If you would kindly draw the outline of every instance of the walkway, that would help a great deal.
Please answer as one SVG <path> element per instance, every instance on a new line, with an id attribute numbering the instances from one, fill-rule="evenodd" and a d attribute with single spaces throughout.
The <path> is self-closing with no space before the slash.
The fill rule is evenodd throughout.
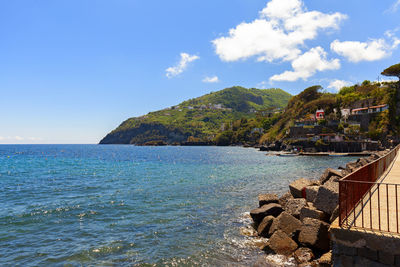
<path id="1" fill-rule="evenodd" d="M 378 181 L 381 184 L 374 185 L 371 189 L 353 211 L 353 215 L 350 215 L 348 220 L 348 225 L 370 229 L 398 233 L 400 232 L 400 217 L 399 213 L 400 205 L 400 158 L 398 153 L 397 155 L 388 169 Z M 355 219 L 355 225 L 354 222 L 354 217 Z"/>

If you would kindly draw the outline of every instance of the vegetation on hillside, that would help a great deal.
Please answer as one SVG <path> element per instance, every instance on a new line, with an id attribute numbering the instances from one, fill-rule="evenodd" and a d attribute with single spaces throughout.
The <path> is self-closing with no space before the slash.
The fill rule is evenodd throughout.
<path id="1" fill-rule="evenodd" d="M 371 121 L 369 131 L 361 134 L 376 140 L 384 137 L 389 134 L 394 134 L 398 132 L 398 117 L 396 117 L 395 105 L 396 101 L 396 88 L 394 83 L 372 83 L 369 81 L 365 81 L 361 84 L 356 84 L 352 86 L 344 87 L 336 94 L 324 92 L 321 92 L 322 86 L 313 86 L 306 89 L 299 94 L 291 98 L 286 109 L 280 116 L 278 120 L 269 131 L 264 134 L 260 139 L 260 143 L 266 143 L 280 140 L 287 136 L 289 128 L 294 125 L 294 121 L 304 119 L 315 113 L 317 109 L 323 109 L 327 120 L 340 120 L 342 116 L 340 112 L 341 108 L 348 108 L 358 101 L 362 100 L 369 99 L 372 105 L 389 104 L 390 109 L 380 113 Z M 331 129 L 327 128 L 326 131 L 330 131 L 334 132 L 339 129 Z M 323 125 L 326 121 L 326 119 L 318 122 Z"/>
<path id="2" fill-rule="evenodd" d="M 125 121 L 102 140 L 101 143 L 117 143 L 144 144 L 148 142 L 161 140 L 167 143 L 198 142 L 214 142 L 217 134 L 229 128 L 238 129 L 236 120 L 242 120 L 247 122 L 239 126 L 241 129 L 240 137 L 249 133 L 247 126 L 259 125 L 261 123 L 254 123 L 254 119 L 259 112 L 269 113 L 285 107 L 291 95 L 280 89 L 248 89 L 236 86 L 215 92 L 196 98 L 185 101 L 178 105 L 155 112 L 151 112 L 144 116 L 131 118 Z"/>

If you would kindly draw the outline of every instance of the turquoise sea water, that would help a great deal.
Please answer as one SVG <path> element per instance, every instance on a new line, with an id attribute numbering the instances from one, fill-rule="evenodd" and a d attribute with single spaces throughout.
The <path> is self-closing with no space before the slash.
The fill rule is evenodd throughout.
<path id="1" fill-rule="evenodd" d="M 268 156 L 251 148 L 229 147 L 144 147 L 109 145 L 0 145 L 0 266 L 194 266 L 224 266 L 249 265 L 255 261 L 260 251 L 248 244 L 248 237 L 240 235 L 239 229 L 249 223 L 244 213 L 257 206 L 257 194 L 269 192 L 285 193 L 289 181 L 302 177 L 317 178 L 325 168 L 343 165 L 352 158 L 324 157 L 285 157 Z"/>

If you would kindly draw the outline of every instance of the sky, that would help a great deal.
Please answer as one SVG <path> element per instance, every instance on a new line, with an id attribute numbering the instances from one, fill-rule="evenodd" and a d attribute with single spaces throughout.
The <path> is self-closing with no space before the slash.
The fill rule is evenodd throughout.
<path id="1" fill-rule="evenodd" d="M 51 144 L 98 143 L 100 139 L 126 119 L 178 104 L 185 100 L 236 85 L 248 88 L 280 88 L 294 95 L 313 85 L 322 85 L 325 91 L 335 92 L 342 87 L 367 80 L 388 79 L 379 75 L 383 69 L 400 62 L 400 0 L 231 0 L 179 0 L 159 1 L 149 0 L 56 0 L 14 0 L 0 2 L 0 144 L 46 143 Z"/>

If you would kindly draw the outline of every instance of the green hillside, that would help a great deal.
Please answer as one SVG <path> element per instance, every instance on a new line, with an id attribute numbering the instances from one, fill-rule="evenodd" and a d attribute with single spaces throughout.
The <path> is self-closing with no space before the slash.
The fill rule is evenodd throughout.
<path id="1" fill-rule="evenodd" d="M 389 134 L 393 135 L 398 134 L 400 118 L 396 113 L 396 103 L 398 103 L 397 92 L 397 83 L 392 82 L 372 83 L 366 80 L 362 83 L 342 88 L 337 94 L 321 92 L 322 87 L 318 85 L 307 88 L 299 94 L 291 98 L 284 112 L 278 115 L 276 121 L 272 126 L 260 139 L 260 143 L 268 143 L 283 140 L 287 137 L 288 129 L 293 126 L 296 120 L 306 120 L 318 109 L 324 109 L 325 113 L 325 120 L 319 122 L 322 124 L 334 120 L 338 121 L 342 119 L 340 112 L 334 112 L 335 110 L 339 111 L 343 108 L 348 108 L 363 100 L 369 99 L 372 105 L 389 104 L 389 110 L 382 112 L 373 119 L 370 123 L 368 131 L 358 133 L 358 137 L 369 138 L 376 140 L 383 139 Z M 326 127 L 327 132 L 342 132 L 343 129 L 330 128 Z M 343 127 L 343 123 L 339 127 Z"/>
<path id="2" fill-rule="evenodd" d="M 280 89 L 248 89 L 236 86 L 185 101 L 178 105 L 158 111 L 152 112 L 140 117 L 129 118 L 99 142 L 102 144 L 143 144 L 151 142 L 161 142 L 169 144 L 187 142 L 185 141 L 206 142 L 212 141 L 219 132 L 235 121 L 243 118 L 248 119 L 255 118 L 258 113 L 262 112 L 270 112 L 277 109 L 281 109 L 285 107 L 292 95 Z"/>

